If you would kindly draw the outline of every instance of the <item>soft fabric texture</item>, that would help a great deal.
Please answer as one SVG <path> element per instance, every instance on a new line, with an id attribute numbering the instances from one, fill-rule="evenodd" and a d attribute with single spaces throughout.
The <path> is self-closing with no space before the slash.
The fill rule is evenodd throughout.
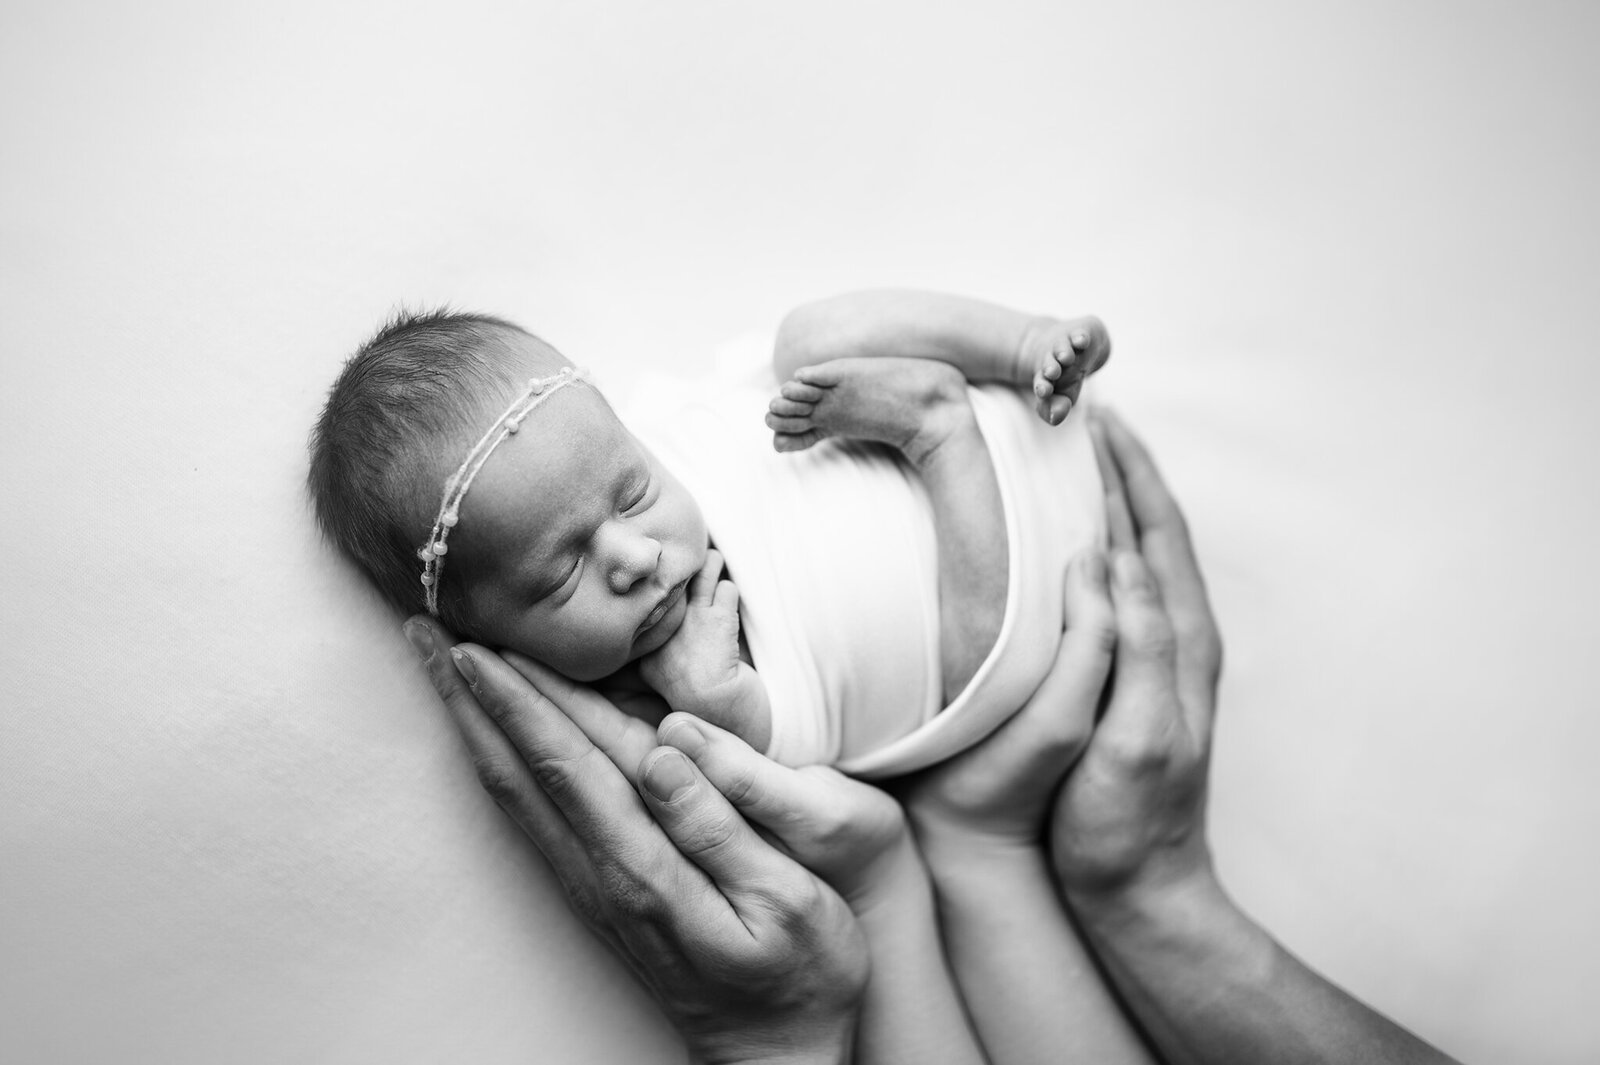
<path id="1" fill-rule="evenodd" d="M 1053 428 L 1037 417 L 1026 394 L 1000 384 L 968 388 L 995 469 L 1005 511 L 1009 566 L 1005 619 L 994 647 L 968 685 L 946 708 L 942 706 L 937 544 L 930 500 L 919 476 L 891 448 L 866 442 L 827 440 L 804 452 L 776 453 L 762 418 L 779 385 L 769 367 L 772 338 L 753 334 L 725 347 L 710 381 L 646 374 L 618 404 L 624 420 L 695 496 L 740 593 L 741 620 L 755 666 L 766 685 L 772 708 L 771 756 L 790 765 L 829 763 L 866 777 L 897 775 L 934 763 L 978 741 L 1023 704 L 1052 662 L 1063 623 L 1062 580 L 1067 562 L 1083 548 L 1104 538 L 1104 505 L 1091 442 L 1080 412 Z"/>

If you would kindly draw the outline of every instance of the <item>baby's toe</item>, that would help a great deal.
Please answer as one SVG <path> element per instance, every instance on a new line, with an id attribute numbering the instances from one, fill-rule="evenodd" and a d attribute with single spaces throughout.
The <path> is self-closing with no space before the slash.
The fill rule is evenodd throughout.
<path id="1" fill-rule="evenodd" d="M 800 433 L 775 432 L 773 440 L 774 450 L 780 452 L 792 452 L 808 449 L 821 439 L 821 435 L 814 430 Z"/>
<path id="2" fill-rule="evenodd" d="M 780 385 L 780 394 L 783 398 L 795 401 L 814 404 L 820 400 L 825 394 L 823 389 L 811 384 L 797 380 L 792 379 Z"/>
<path id="3" fill-rule="evenodd" d="M 765 417 L 765 424 L 774 431 L 781 434 L 801 434 L 815 429 L 815 425 L 809 418 L 799 417 L 787 417 L 770 411 Z"/>
<path id="4" fill-rule="evenodd" d="M 802 367 L 795 371 L 793 380 L 797 383 L 813 387 L 819 400 L 824 390 L 837 386 L 842 376 L 841 363 L 850 363 L 850 359 L 839 359 L 815 365 Z M 803 398 L 798 395 L 790 398 Z"/>
<path id="5" fill-rule="evenodd" d="M 780 417 L 802 417 L 809 416 L 814 408 L 814 403 L 796 400 L 781 396 L 772 400 L 769 405 L 769 411 Z"/>

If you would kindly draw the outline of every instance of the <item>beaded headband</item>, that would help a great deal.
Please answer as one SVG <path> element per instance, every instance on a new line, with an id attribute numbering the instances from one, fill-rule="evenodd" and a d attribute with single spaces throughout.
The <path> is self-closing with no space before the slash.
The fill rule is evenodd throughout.
<path id="1" fill-rule="evenodd" d="M 427 541 L 417 554 L 424 564 L 421 582 L 424 587 L 426 606 L 430 615 L 438 617 L 437 595 L 449 533 L 458 524 L 460 506 L 473 480 L 496 447 L 510 436 L 516 434 L 523 420 L 537 407 L 566 385 L 589 381 L 588 371 L 568 366 L 551 376 L 529 379 L 525 390 L 490 427 L 468 454 L 465 460 L 446 483 L 440 508 Z"/>

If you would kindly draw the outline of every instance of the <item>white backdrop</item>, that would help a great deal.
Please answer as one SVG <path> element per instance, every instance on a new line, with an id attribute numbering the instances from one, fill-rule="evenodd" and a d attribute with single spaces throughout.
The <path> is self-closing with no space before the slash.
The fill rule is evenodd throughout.
<path id="1" fill-rule="evenodd" d="M 568 913 L 542 864 L 484 797 L 389 613 L 316 539 L 301 494 L 306 432 L 342 357 L 399 301 L 451 301 L 519 319 L 613 381 L 646 364 L 702 369 L 714 344 L 818 295 L 873 283 L 946 288 L 1040 311 L 1100 313 L 1117 339 L 1106 385 L 1150 442 L 1191 514 L 1230 647 L 1215 768 L 1214 834 L 1225 881 L 1293 950 L 1404 1023 L 1467 1059 L 1549 1063 L 1597 1060 L 1600 687 L 1595 308 L 1600 305 L 1600 7 L 1444 3 L 1226 6 L 1023 3 L 360 4 L 11 1 L 0 16 L 0 431 L 6 522 L 0 651 L 0 1059 L 19 1062 L 610 1062 L 680 1055 L 669 1027 Z"/>

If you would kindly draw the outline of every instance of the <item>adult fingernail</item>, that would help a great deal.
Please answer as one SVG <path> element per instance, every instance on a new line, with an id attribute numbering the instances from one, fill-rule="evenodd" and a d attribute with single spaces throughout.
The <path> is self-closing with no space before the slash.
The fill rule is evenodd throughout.
<path id="1" fill-rule="evenodd" d="M 1082 564 L 1082 575 L 1086 583 L 1092 590 L 1101 591 L 1106 590 L 1108 577 L 1106 560 L 1103 554 L 1098 550 L 1091 549 L 1084 554 Z"/>
<path id="2" fill-rule="evenodd" d="M 670 749 L 655 760 L 646 772 L 644 778 L 645 788 L 659 801 L 672 802 L 693 787 L 696 782 L 692 767 L 687 757 L 678 751 Z"/>
<path id="3" fill-rule="evenodd" d="M 428 626 L 420 622 L 408 621 L 403 628 L 404 634 L 420 658 L 424 661 L 430 660 L 434 652 L 434 642 L 433 635 Z"/>
<path id="4" fill-rule="evenodd" d="M 475 662 L 468 653 L 459 648 L 451 648 L 451 656 L 458 670 L 470 687 L 477 687 L 477 671 Z"/>
<path id="5" fill-rule="evenodd" d="M 675 721 L 662 738 L 663 742 L 683 752 L 692 758 L 697 758 L 704 749 L 707 741 L 704 733 L 692 719 L 684 718 Z"/>

